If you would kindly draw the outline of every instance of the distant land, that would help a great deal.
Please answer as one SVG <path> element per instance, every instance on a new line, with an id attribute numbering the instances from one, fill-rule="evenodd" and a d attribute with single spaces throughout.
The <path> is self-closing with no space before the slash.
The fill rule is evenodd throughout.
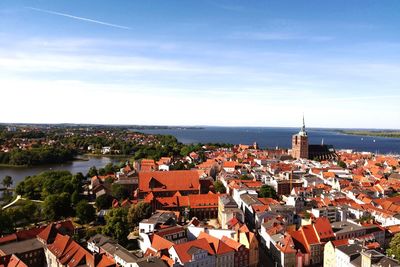
<path id="1" fill-rule="evenodd" d="M 193 126 L 174 126 L 152 125 L 135 125 L 103 124 L 92 124 L 70 123 L 32 123 L 0 123 L 0 125 L 4 126 L 27 127 L 35 127 L 39 128 L 56 127 L 62 128 L 79 127 L 102 128 L 117 128 L 137 130 L 161 130 L 166 129 L 164 130 L 173 129 L 203 129 L 203 127 Z"/>
<path id="2" fill-rule="evenodd" d="M 341 133 L 350 135 L 367 136 L 383 137 L 396 138 L 400 138 L 400 131 L 398 130 L 336 130 Z"/>

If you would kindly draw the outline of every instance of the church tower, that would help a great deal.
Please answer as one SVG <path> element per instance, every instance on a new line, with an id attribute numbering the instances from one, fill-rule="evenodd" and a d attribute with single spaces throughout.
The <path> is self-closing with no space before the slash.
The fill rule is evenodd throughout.
<path id="1" fill-rule="evenodd" d="M 303 114 L 303 125 L 299 133 L 292 136 L 292 157 L 296 159 L 303 158 L 308 158 L 309 154 L 308 149 L 308 138 L 307 133 L 305 129 L 305 125 L 304 116 Z"/>

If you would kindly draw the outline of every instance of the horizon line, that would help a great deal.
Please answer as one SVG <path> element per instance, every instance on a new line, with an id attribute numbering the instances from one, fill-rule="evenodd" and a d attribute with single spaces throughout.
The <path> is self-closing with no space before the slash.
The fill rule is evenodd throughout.
<path id="1" fill-rule="evenodd" d="M 231 128 L 297 128 L 301 129 L 301 126 L 250 126 L 226 125 L 222 126 L 218 125 L 183 125 L 151 124 L 121 124 L 99 123 L 75 123 L 67 122 L 51 123 L 29 122 L 0 122 L 0 125 L 60 125 L 65 125 L 88 126 L 111 126 L 118 127 L 129 126 L 152 127 L 187 127 L 198 128 L 202 127 Z M 319 127 L 312 126 L 310 127 L 306 127 L 306 129 L 323 129 L 344 130 L 348 129 L 363 130 L 391 130 L 396 131 L 400 130 L 396 128 L 373 128 L 357 127 L 353 128 L 345 127 Z"/>

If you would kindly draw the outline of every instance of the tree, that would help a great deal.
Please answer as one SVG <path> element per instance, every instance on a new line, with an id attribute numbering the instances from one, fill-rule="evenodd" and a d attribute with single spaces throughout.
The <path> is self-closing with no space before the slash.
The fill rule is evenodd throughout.
<path id="1" fill-rule="evenodd" d="M 263 185 L 260 189 L 259 193 L 259 197 L 262 198 L 270 198 L 277 199 L 277 195 L 275 190 L 271 186 L 265 185 Z"/>
<path id="2" fill-rule="evenodd" d="M 394 259 L 400 260 L 400 233 L 397 233 L 392 239 L 389 245 L 389 247 L 386 251 L 388 256 L 393 256 L 396 258 Z"/>
<path id="3" fill-rule="evenodd" d="M 89 204 L 86 200 L 82 200 L 77 204 L 76 209 L 76 215 L 82 224 L 83 223 L 87 223 L 91 222 L 95 220 L 95 210 L 93 206 Z"/>
<path id="4" fill-rule="evenodd" d="M 135 205 L 131 205 L 130 209 L 129 207 L 128 217 L 128 221 L 130 224 L 132 228 L 137 226 L 138 225 L 140 221 L 151 216 L 151 207 L 149 203 L 145 202 L 140 202 Z"/>
<path id="5" fill-rule="evenodd" d="M 71 204 L 71 196 L 67 193 L 63 193 L 59 195 L 58 194 L 54 194 L 47 196 L 43 203 L 43 212 L 45 215 L 47 219 L 53 220 L 57 220 L 63 217 L 67 217 L 71 215 L 72 211 Z"/>
<path id="6" fill-rule="evenodd" d="M 98 210 L 107 209 L 111 208 L 113 197 L 109 196 L 111 195 L 104 194 L 96 198 L 96 206 Z"/>
<path id="7" fill-rule="evenodd" d="M 1 208 L 0 210 L 0 235 L 11 233 L 14 231 L 13 222 L 9 215 L 4 211 Z"/>
<path id="8" fill-rule="evenodd" d="M 125 245 L 127 241 L 127 237 L 129 234 L 129 224 L 128 226 L 127 216 L 128 212 L 126 208 L 115 208 L 117 209 L 112 209 L 108 212 L 106 216 L 105 215 L 106 224 L 102 229 L 102 233 L 106 235 L 111 236 L 118 241 L 121 245 Z"/>
<path id="9" fill-rule="evenodd" d="M 347 168 L 347 164 L 344 162 L 339 160 L 337 163 L 338 166 L 342 168 Z"/>
<path id="10" fill-rule="evenodd" d="M 97 168 L 94 166 L 92 166 L 89 170 L 87 176 L 90 177 L 97 176 L 98 174 Z"/>
<path id="11" fill-rule="evenodd" d="M 112 187 L 112 196 L 117 199 L 120 200 L 127 199 L 130 195 L 130 191 L 126 186 L 118 184 L 113 184 Z"/>
<path id="12" fill-rule="evenodd" d="M 226 189 L 222 182 L 218 180 L 219 181 L 215 181 L 214 184 L 214 188 L 215 192 L 221 193 L 225 193 L 226 191 Z"/>
<path id="13" fill-rule="evenodd" d="M 13 180 L 12 177 L 7 175 L 7 176 L 4 177 L 2 181 L 2 185 L 7 188 L 11 186 L 13 184 Z"/>
<path id="14" fill-rule="evenodd" d="M 78 191 L 74 191 L 71 196 L 71 202 L 73 205 L 77 205 L 79 203 L 80 199 L 80 195 Z"/>

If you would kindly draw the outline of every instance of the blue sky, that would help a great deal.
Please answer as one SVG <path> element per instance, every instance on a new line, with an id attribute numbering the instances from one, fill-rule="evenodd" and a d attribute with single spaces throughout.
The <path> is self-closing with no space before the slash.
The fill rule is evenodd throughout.
<path id="1" fill-rule="evenodd" d="M 400 16 L 400 1 L 305 1 L 229 1 L 215 0 L 193 1 L 57 1 L 43 0 L 33 1 L 1 0 L 0 5 L 0 86 L 2 93 L 2 122 L 20 122 L 136 124 L 246 126 L 299 126 L 303 112 L 309 126 L 319 127 L 400 128 Z"/>

